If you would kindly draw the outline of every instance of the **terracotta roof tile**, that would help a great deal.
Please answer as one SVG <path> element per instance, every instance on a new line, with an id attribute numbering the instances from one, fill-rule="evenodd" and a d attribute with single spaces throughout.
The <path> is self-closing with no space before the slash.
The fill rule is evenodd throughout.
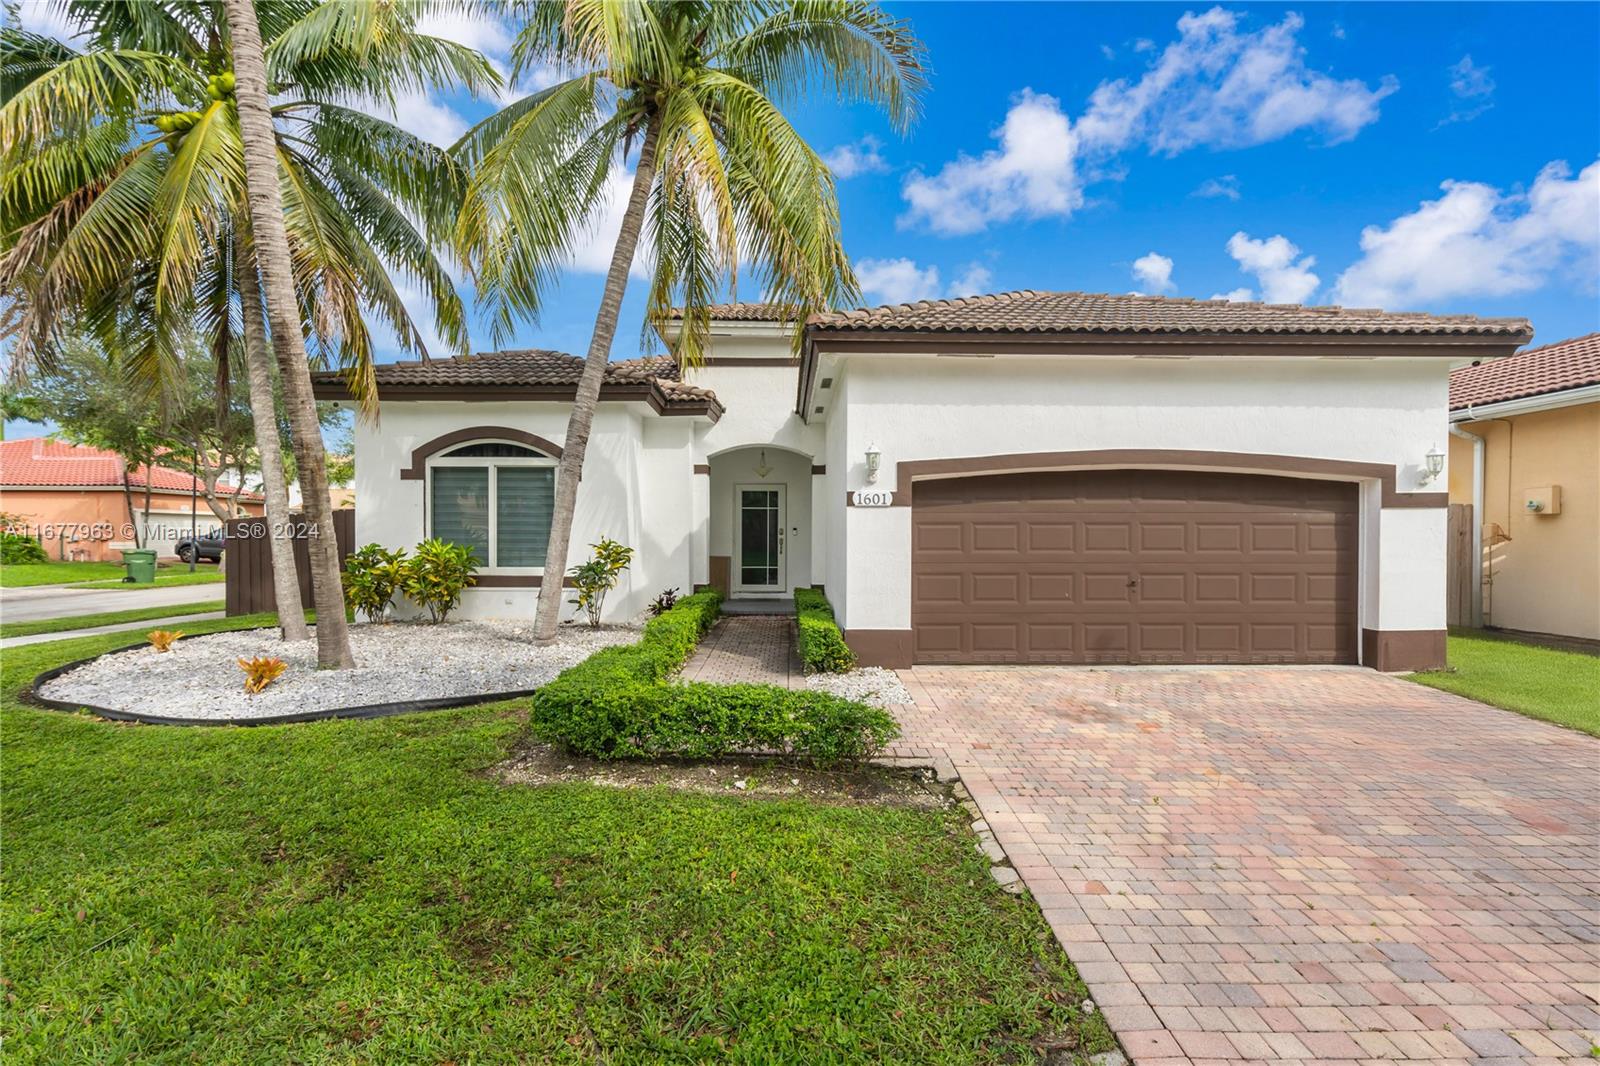
<path id="1" fill-rule="evenodd" d="M 807 326 L 829 330 L 872 330 L 961 333 L 1054 334 L 1087 333 L 1346 334 L 1532 336 L 1528 321 L 1521 318 L 1482 318 L 1471 315 L 1437 315 L 1336 307 L 1201 300 L 1146 296 L 1022 290 L 1006 293 L 815 314 Z"/>
<path id="2" fill-rule="evenodd" d="M 123 461 L 113 452 L 46 438 L 24 438 L 0 443 L 0 483 L 8 487 L 34 486 L 47 487 L 122 488 Z M 189 492 L 202 487 L 189 473 L 157 464 L 151 488 L 164 491 Z M 142 490 L 146 483 L 147 467 L 141 465 L 130 474 L 129 480 L 134 488 Z M 229 496 L 235 491 L 232 485 L 219 483 L 218 491 Z M 258 493 L 244 493 L 244 499 L 260 500 Z"/>
<path id="3" fill-rule="evenodd" d="M 792 321 L 796 316 L 793 311 L 776 304 L 749 301 L 714 304 L 709 307 L 712 319 L 718 321 L 784 322 Z M 673 308 L 669 313 L 670 319 L 682 319 L 682 308 Z"/>
<path id="4" fill-rule="evenodd" d="M 1450 376 L 1449 402 L 1452 410 L 1553 393 L 1600 383 L 1600 332 L 1523 351 L 1509 357 L 1457 369 Z"/>
<path id="5" fill-rule="evenodd" d="M 447 358 L 381 364 L 374 369 L 380 393 L 386 388 L 437 387 L 575 387 L 581 377 L 584 359 L 566 353 L 539 349 L 516 349 Z M 683 382 L 675 359 L 662 356 L 608 362 L 603 384 L 615 386 L 641 385 L 652 386 L 659 392 L 661 401 L 670 405 L 710 404 L 719 414 L 722 409 L 713 391 Z M 324 372 L 313 375 L 314 383 L 327 389 L 341 386 L 338 373 Z"/>

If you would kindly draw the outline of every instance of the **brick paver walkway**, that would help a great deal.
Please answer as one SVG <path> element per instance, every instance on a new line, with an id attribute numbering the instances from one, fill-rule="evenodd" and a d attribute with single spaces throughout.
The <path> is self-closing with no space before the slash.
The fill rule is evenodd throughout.
<path id="1" fill-rule="evenodd" d="M 789 687 L 803 686 L 803 669 L 795 650 L 794 618 L 780 616 L 742 615 L 722 617 L 703 639 L 681 675 L 688 680 L 721 683 L 763 683 Z"/>
<path id="2" fill-rule="evenodd" d="M 1600 740 L 1365 670 L 1086 671 L 1061 668 L 919 668 L 902 673 L 917 700 L 893 755 L 954 766 L 1137 1063 L 1506 1059 L 1589 1064 L 1600 1020 Z"/>

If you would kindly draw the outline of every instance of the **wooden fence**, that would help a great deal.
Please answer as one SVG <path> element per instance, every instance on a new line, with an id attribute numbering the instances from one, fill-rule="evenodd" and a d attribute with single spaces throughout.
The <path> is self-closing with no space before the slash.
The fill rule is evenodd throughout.
<path id="1" fill-rule="evenodd" d="M 228 520 L 226 527 L 225 569 L 226 573 L 225 611 L 228 616 L 275 611 L 274 577 L 267 521 L 259 516 Z M 355 529 L 355 509 L 341 509 L 333 512 L 333 524 L 341 565 L 353 548 Z M 297 535 L 293 543 L 302 602 L 307 609 L 313 606 L 308 550 L 305 538 Z M 290 517 L 297 531 L 305 520 L 303 515 L 297 514 Z"/>
<path id="2" fill-rule="evenodd" d="M 1477 577 L 1477 566 L 1473 556 L 1473 532 L 1475 519 L 1471 504 L 1450 504 L 1448 508 L 1447 543 L 1447 621 L 1450 626 L 1474 627 L 1480 624 L 1474 609 Z"/>

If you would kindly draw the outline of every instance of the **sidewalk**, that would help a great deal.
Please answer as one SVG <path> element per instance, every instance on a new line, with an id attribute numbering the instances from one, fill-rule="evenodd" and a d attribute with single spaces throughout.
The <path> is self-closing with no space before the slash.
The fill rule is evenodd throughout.
<path id="1" fill-rule="evenodd" d="M 754 615 L 722 617 L 703 639 L 681 675 L 686 680 L 716 683 L 758 683 L 790 688 L 804 687 L 804 672 L 795 649 L 794 619 L 789 617 Z"/>

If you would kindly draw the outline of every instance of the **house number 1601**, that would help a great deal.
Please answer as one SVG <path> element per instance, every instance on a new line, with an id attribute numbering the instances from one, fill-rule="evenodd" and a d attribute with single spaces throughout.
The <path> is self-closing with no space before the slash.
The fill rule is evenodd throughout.
<path id="1" fill-rule="evenodd" d="M 852 501 L 853 505 L 859 507 L 892 507 L 894 494 L 892 490 L 884 489 L 875 490 L 857 490 L 853 492 Z"/>

